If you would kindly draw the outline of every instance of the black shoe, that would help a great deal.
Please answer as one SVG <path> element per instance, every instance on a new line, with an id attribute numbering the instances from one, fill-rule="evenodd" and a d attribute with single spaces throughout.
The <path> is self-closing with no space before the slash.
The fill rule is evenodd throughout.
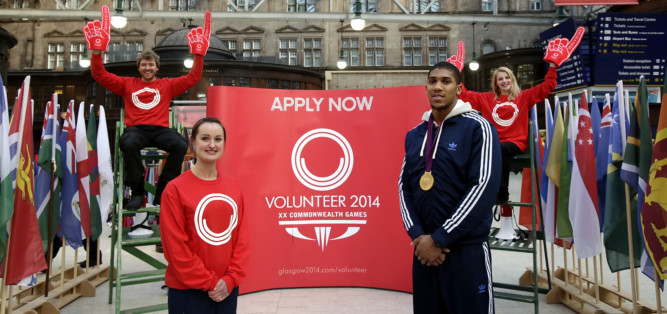
<path id="1" fill-rule="evenodd" d="M 132 196 L 129 202 L 127 203 L 126 208 L 128 210 L 136 210 L 142 207 L 144 197 L 142 196 Z"/>
<path id="2" fill-rule="evenodd" d="M 97 264 L 97 260 L 90 260 L 89 263 L 89 267 L 93 267 Z M 86 261 L 83 261 L 78 263 L 81 268 L 84 269 L 86 268 Z M 100 265 L 102 264 L 102 253 L 100 252 L 99 266 Z"/>
<path id="3" fill-rule="evenodd" d="M 161 243 L 160 244 L 156 244 L 156 252 L 161 253 L 163 253 L 163 247 Z"/>

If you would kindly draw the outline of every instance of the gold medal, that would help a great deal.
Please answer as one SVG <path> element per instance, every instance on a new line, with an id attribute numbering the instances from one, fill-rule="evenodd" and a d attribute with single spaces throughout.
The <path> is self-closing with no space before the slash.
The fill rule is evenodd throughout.
<path id="1" fill-rule="evenodd" d="M 430 171 L 427 171 L 421 176 L 420 181 L 420 186 L 424 191 L 428 191 L 429 190 L 433 187 L 434 183 L 434 178 L 431 173 Z"/>

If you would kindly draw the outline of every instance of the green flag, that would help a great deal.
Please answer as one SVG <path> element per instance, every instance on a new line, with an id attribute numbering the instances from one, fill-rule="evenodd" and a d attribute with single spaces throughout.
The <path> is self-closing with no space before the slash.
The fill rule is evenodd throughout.
<path id="1" fill-rule="evenodd" d="M 568 153 L 570 150 L 569 132 L 570 128 L 570 121 L 572 117 L 572 103 L 568 107 L 565 117 L 565 121 L 562 140 L 562 146 L 560 158 L 561 161 L 558 191 L 557 218 L 556 216 L 557 237 L 562 239 L 571 238 L 573 237 L 573 231 L 571 223 L 569 219 L 569 202 L 571 173 L 571 167 L 568 161 Z"/>
<path id="2" fill-rule="evenodd" d="M 12 168 L 10 160 L 9 127 L 9 117 L 6 93 L 4 86 L 0 77 L 0 86 L 2 89 L 0 92 L 0 262 L 5 258 L 7 234 L 6 226 L 12 215 L 14 206 L 14 192 L 12 188 Z"/>
<path id="3" fill-rule="evenodd" d="M 99 205 L 100 189 L 100 179 L 98 166 L 97 149 L 97 130 L 94 106 L 91 105 L 89 119 L 87 126 L 88 159 L 87 160 L 90 169 L 91 169 L 89 177 L 90 187 L 90 198 L 89 202 L 90 206 L 90 220 L 91 232 L 90 239 L 93 241 L 97 239 L 101 233 L 102 229 L 101 217 Z"/>

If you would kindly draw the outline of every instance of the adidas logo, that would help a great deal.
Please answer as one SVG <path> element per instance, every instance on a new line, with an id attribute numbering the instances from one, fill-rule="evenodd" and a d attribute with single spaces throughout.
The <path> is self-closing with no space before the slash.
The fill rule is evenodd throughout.
<path id="1" fill-rule="evenodd" d="M 457 146 L 458 146 L 457 144 L 452 142 L 453 143 L 449 143 L 448 146 L 448 150 L 452 151 L 456 151 Z"/>
<path id="2" fill-rule="evenodd" d="M 481 294 L 485 293 L 486 291 L 486 285 L 482 284 L 481 283 L 478 287 L 478 291 L 479 289 L 478 293 Z"/>

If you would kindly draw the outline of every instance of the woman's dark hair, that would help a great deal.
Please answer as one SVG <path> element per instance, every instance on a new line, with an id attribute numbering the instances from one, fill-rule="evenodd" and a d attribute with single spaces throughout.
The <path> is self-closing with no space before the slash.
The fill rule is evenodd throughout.
<path id="1" fill-rule="evenodd" d="M 223 139 L 226 144 L 226 131 L 224 126 L 220 121 L 220 120 L 214 117 L 204 117 L 196 122 L 193 126 L 191 132 L 191 141 L 194 141 L 199 131 L 199 128 L 202 124 L 207 123 L 214 123 L 220 125 L 223 130 Z"/>

